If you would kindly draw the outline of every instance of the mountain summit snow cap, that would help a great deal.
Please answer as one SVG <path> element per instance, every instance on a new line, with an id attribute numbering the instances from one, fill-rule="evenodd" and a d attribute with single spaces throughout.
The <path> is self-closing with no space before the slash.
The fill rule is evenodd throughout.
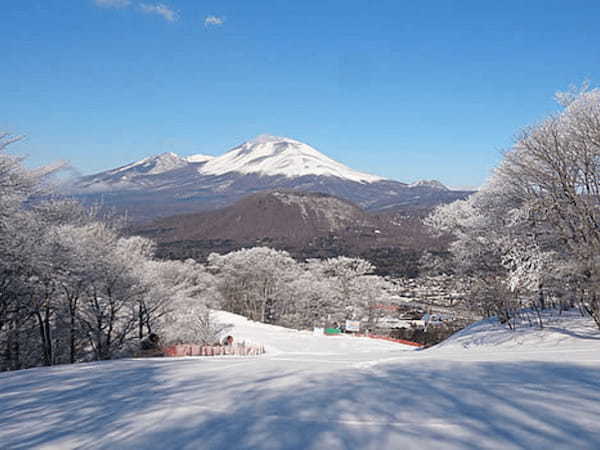
<path id="1" fill-rule="evenodd" d="M 356 171 L 330 158 L 308 145 L 294 139 L 263 134 L 236 147 L 221 156 L 211 160 L 198 169 L 199 173 L 205 175 L 221 175 L 232 172 L 247 174 L 255 174 L 261 176 L 284 176 L 290 178 L 295 178 L 305 176 L 320 176 L 335 177 L 361 183 L 371 183 L 383 180 L 382 177 Z"/>
<path id="2" fill-rule="evenodd" d="M 261 134 L 245 143 L 258 144 L 262 144 L 279 142 L 283 142 L 296 143 L 301 144 L 301 142 L 294 140 L 290 138 L 276 136 L 268 134 Z"/>

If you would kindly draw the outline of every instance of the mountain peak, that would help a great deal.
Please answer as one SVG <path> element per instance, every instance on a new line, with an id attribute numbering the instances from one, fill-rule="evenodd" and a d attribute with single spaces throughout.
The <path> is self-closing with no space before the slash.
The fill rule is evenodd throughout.
<path id="1" fill-rule="evenodd" d="M 296 178 L 304 176 L 321 176 L 338 178 L 361 183 L 370 183 L 383 180 L 383 178 L 373 175 L 356 171 L 326 156 L 307 144 L 290 138 L 263 134 L 232 149 L 220 157 L 215 158 L 207 162 L 197 170 L 204 175 L 222 175 L 226 173 L 235 172 L 245 174 L 255 174 L 261 176 L 283 176 L 289 178 Z"/>
<path id="2" fill-rule="evenodd" d="M 279 143 L 279 142 L 292 143 L 296 143 L 300 144 L 300 142 L 292 139 L 291 138 L 276 136 L 268 134 L 261 134 L 250 140 L 245 143 L 254 144 Z"/>
<path id="3" fill-rule="evenodd" d="M 123 173 L 128 173 L 133 170 L 137 173 L 156 174 L 172 170 L 183 166 L 188 163 L 173 152 L 165 152 L 158 155 L 145 158 L 139 161 L 135 162 L 129 164 L 107 172 L 111 175 Z"/>
<path id="4" fill-rule="evenodd" d="M 160 154 L 155 156 L 154 158 L 161 159 L 170 159 L 177 158 L 178 160 L 179 156 L 176 153 L 170 152 L 164 152 Z"/>

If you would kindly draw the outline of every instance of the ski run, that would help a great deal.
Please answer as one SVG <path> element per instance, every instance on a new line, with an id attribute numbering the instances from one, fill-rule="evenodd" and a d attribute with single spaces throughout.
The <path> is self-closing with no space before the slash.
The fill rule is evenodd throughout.
<path id="1" fill-rule="evenodd" d="M 464 449 L 532 448 L 595 449 L 600 442 L 600 334 L 591 321 L 574 311 L 546 318 L 544 329 L 523 326 L 512 331 L 492 320 L 475 323 L 434 348 L 423 350 L 375 339 L 344 336 L 314 336 L 310 331 L 297 331 L 254 322 L 230 313 L 216 312 L 218 320 L 234 325 L 228 332 L 239 341 L 264 345 L 268 353 L 257 357 L 197 357 L 130 359 L 32 369 L 0 374 L 0 440 L 2 448 L 197 449 Z"/>

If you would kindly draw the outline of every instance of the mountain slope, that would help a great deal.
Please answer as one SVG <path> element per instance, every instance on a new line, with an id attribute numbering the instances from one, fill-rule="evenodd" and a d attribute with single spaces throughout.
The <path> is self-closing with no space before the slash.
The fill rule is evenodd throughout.
<path id="1" fill-rule="evenodd" d="M 193 164 L 185 158 L 181 158 L 174 153 L 169 152 L 147 158 L 113 169 L 96 174 L 84 176 L 76 180 L 71 188 L 80 193 L 91 192 L 133 190 L 140 190 L 156 188 L 160 187 L 169 178 L 171 174 L 179 173 L 181 169 L 187 169 Z M 206 161 L 202 161 L 199 165 Z"/>
<path id="2" fill-rule="evenodd" d="M 353 232 L 360 233 L 377 228 L 376 221 L 356 206 L 344 200 L 324 194 L 289 191 L 270 191 L 255 194 L 245 198 L 230 206 L 217 210 L 160 219 L 152 223 L 137 227 L 138 231 L 145 232 L 162 242 L 171 242 L 179 240 L 234 240 L 241 243 L 250 243 L 267 239 L 284 242 L 288 245 L 302 245 L 315 238 L 327 236 L 331 234 L 346 235 Z"/>
<path id="3" fill-rule="evenodd" d="M 162 218 L 133 226 L 129 232 L 154 239 L 158 244 L 158 256 L 163 257 L 181 259 L 193 258 L 203 263 L 211 252 L 225 253 L 247 247 L 266 246 L 287 251 L 298 260 L 346 255 L 365 258 L 375 264 L 380 275 L 414 276 L 418 268 L 418 260 L 423 251 L 443 252 L 446 248 L 448 238 L 444 236 L 435 237 L 430 235 L 419 217 L 395 213 L 368 213 L 348 201 L 327 194 L 302 192 L 291 190 L 277 190 L 257 193 L 246 197 L 233 204 L 220 209 Z"/>

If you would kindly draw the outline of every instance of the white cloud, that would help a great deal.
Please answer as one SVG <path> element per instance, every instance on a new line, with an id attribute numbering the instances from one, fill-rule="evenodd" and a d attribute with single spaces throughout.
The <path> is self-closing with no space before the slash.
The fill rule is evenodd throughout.
<path id="1" fill-rule="evenodd" d="M 129 6 L 131 4 L 131 0 L 94 0 L 94 3 L 98 6 L 112 8 L 121 8 Z"/>
<path id="2" fill-rule="evenodd" d="M 204 25 L 207 26 L 218 26 L 222 25 L 225 21 L 225 17 L 214 16 L 210 15 L 212 16 L 207 16 L 204 20 Z"/>
<path id="3" fill-rule="evenodd" d="M 178 14 L 172 9 L 168 6 L 162 3 L 152 5 L 143 3 L 141 3 L 140 6 L 141 11 L 148 14 L 157 14 L 163 17 L 166 21 L 171 22 L 175 22 L 178 18 Z"/>

